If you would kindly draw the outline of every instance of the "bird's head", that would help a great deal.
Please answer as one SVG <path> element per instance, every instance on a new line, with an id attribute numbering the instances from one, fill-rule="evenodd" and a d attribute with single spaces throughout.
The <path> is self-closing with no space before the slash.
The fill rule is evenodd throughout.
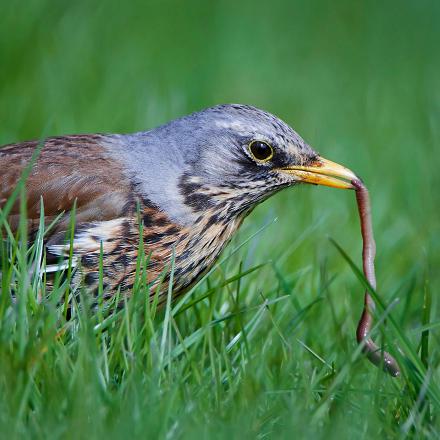
<path id="1" fill-rule="evenodd" d="M 187 147 L 187 168 L 180 181 L 180 190 L 194 209 L 202 211 L 215 203 L 230 202 L 232 213 L 248 211 L 275 192 L 285 187 L 301 183 L 308 183 L 346 189 L 353 189 L 350 181 L 356 178 L 353 172 L 342 166 L 322 158 L 290 127 L 274 115 L 250 106 L 232 104 L 213 107 L 184 118 L 184 125 L 191 128 L 190 143 Z"/>
<path id="2" fill-rule="evenodd" d="M 350 181 L 357 177 L 347 168 L 322 158 L 290 127 L 276 116 L 251 106 L 229 104 L 212 107 L 175 120 L 150 132 L 140 133 L 142 142 L 136 137 L 128 157 L 131 163 L 131 168 L 142 182 L 146 192 L 155 204 L 165 211 L 174 221 L 190 224 L 202 214 L 220 210 L 229 217 L 238 216 L 249 211 L 259 203 L 280 189 L 301 183 L 309 183 L 347 189 L 353 188 Z"/>

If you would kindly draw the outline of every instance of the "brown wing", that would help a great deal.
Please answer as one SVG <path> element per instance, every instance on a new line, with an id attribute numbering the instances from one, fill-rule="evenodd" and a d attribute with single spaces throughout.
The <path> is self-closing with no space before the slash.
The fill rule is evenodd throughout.
<path id="1" fill-rule="evenodd" d="M 103 144 L 108 138 L 104 135 L 78 135 L 63 137 L 54 137 L 46 139 L 39 155 L 26 182 L 27 211 L 31 232 L 38 223 L 40 215 L 40 198 L 43 199 L 46 224 L 63 212 L 62 221 L 58 224 L 57 231 L 63 230 L 69 222 L 69 213 L 76 199 L 76 223 L 108 220 L 120 217 L 131 198 L 130 183 L 123 173 L 121 164 L 106 156 Z M 8 145 L 0 149 L 0 207 L 3 207 L 15 188 L 24 170 L 31 160 L 33 153 L 39 144 L 38 140 Z M 10 213 L 9 220 L 13 230 L 17 227 L 19 219 L 19 204 L 17 200 Z"/>

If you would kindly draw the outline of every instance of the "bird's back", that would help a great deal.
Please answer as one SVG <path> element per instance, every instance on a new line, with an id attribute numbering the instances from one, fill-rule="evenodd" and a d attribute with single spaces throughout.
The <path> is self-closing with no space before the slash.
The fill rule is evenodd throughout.
<path id="1" fill-rule="evenodd" d="M 32 141 L 8 145 L 0 149 L 0 167 L 2 171 L 0 182 L 0 206 L 4 206 L 28 166 L 33 166 L 26 180 L 27 217 L 30 221 L 39 219 L 42 199 L 44 206 L 44 211 L 47 222 L 64 212 L 64 221 L 75 203 L 78 222 L 106 220 L 120 216 L 130 192 L 130 184 L 123 174 L 121 165 L 106 156 L 102 143 L 106 136 L 98 135 L 77 135 L 75 136 L 55 137 L 47 138 L 39 151 L 39 141 Z M 9 219 L 13 227 L 18 223 L 19 206 L 18 199 L 11 210 Z M 66 223 L 62 220 L 57 230 Z M 30 163 L 35 153 L 34 163 Z"/>

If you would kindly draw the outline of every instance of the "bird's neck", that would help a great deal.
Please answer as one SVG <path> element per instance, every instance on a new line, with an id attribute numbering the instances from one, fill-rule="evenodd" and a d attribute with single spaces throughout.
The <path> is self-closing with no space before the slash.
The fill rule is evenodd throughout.
<path id="1" fill-rule="evenodd" d="M 206 210 L 189 226 L 182 226 L 175 223 L 163 212 L 159 210 L 150 203 L 144 200 L 141 209 L 143 228 L 143 238 L 146 252 L 150 260 L 151 277 L 159 279 L 164 270 L 170 270 L 174 254 L 174 279 L 173 290 L 178 291 L 185 290 L 201 277 L 206 271 L 210 269 L 221 252 L 228 243 L 243 221 L 244 215 L 237 215 L 232 218 L 226 215 L 222 215 L 219 211 L 211 208 Z M 169 279 L 166 279 L 162 287 L 166 290 Z M 224 209 L 228 209 L 227 204 Z"/>
<path id="2" fill-rule="evenodd" d="M 259 201 L 258 194 L 254 197 L 250 188 L 246 186 L 233 186 L 225 184 L 218 184 L 208 183 L 198 176 L 188 174 L 184 174 L 180 179 L 178 186 L 178 190 L 184 205 L 187 209 L 189 208 L 195 217 L 194 220 L 198 221 L 200 217 L 205 218 L 209 218 L 211 223 L 224 224 L 235 221 L 247 215 Z"/>

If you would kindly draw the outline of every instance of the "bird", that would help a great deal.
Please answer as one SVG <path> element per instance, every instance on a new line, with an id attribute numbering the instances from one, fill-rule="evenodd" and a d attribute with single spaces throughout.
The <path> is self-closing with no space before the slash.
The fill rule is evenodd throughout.
<path id="1" fill-rule="evenodd" d="M 45 228 L 44 243 L 46 259 L 56 262 L 48 266 L 59 270 L 72 254 L 72 263 L 75 267 L 74 284 L 85 289 L 92 298 L 97 298 L 100 282 L 104 298 L 112 298 L 117 291 L 129 296 L 135 283 L 137 261 L 141 254 L 147 262 L 146 278 L 151 298 L 156 291 L 162 303 L 171 285 L 174 298 L 187 291 L 208 272 L 248 214 L 260 203 L 280 190 L 306 183 L 353 190 L 352 180 L 357 176 L 347 168 L 323 158 L 286 123 L 276 116 L 253 106 L 240 104 L 220 104 L 179 118 L 153 129 L 129 134 L 88 134 L 48 137 L 44 139 L 10 144 L 0 147 L 0 207 L 3 211 L 26 170 L 25 195 L 28 235 L 30 242 L 35 239 L 43 212 Z M 16 233 L 20 222 L 20 201 L 18 197 L 5 213 L 12 231 Z"/>

